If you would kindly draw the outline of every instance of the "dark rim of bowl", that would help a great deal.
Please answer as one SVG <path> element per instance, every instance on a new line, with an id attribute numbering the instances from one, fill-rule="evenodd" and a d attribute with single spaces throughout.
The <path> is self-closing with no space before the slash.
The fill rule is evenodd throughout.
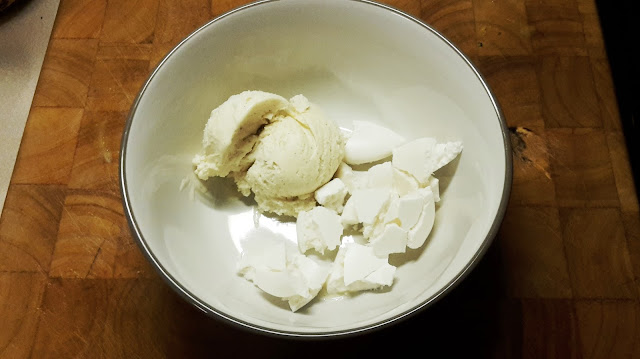
<path id="1" fill-rule="evenodd" d="M 215 18 L 194 31 L 169 52 L 156 67 L 144 84 L 131 107 L 121 140 L 120 163 L 119 173 L 123 204 L 127 220 L 136 240 L 144 255 L 153 265 L 156 270 L 167 284 L 184 299 L 208 315 L 217 319 L 221 318 L 243 329 L 249 329 L 250 332 L 283 337 L 312 339 L 351 336 L 387 327 L 391 324 L 408 318 L 425 309 L 446 295 L 454 288 L 473 270 L 490 246 L 498 231 L 504 217 L 511 191 L 513 170 L 510 139 L 509 132 L 501 109 L 493 93 L 484 78 L 467 57 L 455 45 L 439 32 L 420 20 L 394 7 L 369 0 L 349 0 L 356 2 L 363 3 L 390 11 L 418 24 L 438 37 L 460 56 L 480 80 L 492 103 L 499 121 L 502 131 L 505 159 L 505 174 L 503 191 L 500 204 L 493 223 L 478 251 L 461 271 L 447 284 L 427 300 L 409 310 L 379 322 L 355 328 L 314 333 L 277 330 L 257 325 L 238 319 L 219 311 L 207 304 L 179 283 L 162 265 L 151 251 L 138 226 L 130 204 L 125 169 L 128 138 L 134 115 L 141 98 L 158 71 L 171 55 L 183 44 L 196 34 L 220 19 L 249 8 L 268 3 L 280 1 L 281 0 L 261 0 L 237 8 Z"/>

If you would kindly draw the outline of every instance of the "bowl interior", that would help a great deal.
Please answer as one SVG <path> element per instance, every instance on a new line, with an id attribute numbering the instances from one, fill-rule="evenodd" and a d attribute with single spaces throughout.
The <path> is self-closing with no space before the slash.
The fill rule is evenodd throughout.
<path id="1" fill-rule="evenodd" d="M 284 0 L 249 6 L 218 19 L 193 34 L 170 54 L 153 74 L 134 107 L 124 138 L 122 175 L 125 198 L 136 231 L 145 250 L 178 291 L 206 311 L 260 330 L 297 335 L 328 335 L 353 332 L 391 322 L 430 302 L 456 281 L 488 244 L 504 207 L 510 175 L 503 125 L 496 104 L 474 69 L 448 42 L 419 22 L 386 7 L 362 1 L 290 1 Z M 190 185 L 191 159 L 200 147 L 202 131 L 212 109 L 232 95 L 248 89 L 262 90 L 289 97 L 302 93 L 342 127 L 351 129 L 353 120 L 368 120 L 388 127 L 410 139 L 431 135 L 441 141 L 463 140 L 465 148 L 459 159 L 436 173 L 441 182 L 442 201 L 437 206 L 436 224 L 425 246 L 393 259 L 399 266 L 392 290 L 317 301 L 293 314 L 284 302 L 270 297 L 236 274 L 236 259 L 241 249 L 240 240 L 254 228 L 254 213 L 250 202 L 233 195 L 233 184 L 222 180 L 208 184 L 214 192 L 210 197 L 191 196 Z M 261 215 L 258 223 L 295 241 L 295 223 L 283 223 Z"/>

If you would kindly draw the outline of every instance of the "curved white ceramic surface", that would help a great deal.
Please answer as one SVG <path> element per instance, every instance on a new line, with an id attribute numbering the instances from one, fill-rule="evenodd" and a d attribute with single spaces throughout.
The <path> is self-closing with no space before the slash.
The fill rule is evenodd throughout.
<path id="1" fill-rule="evenodd" d="M 489 245 L 502 219 L 511 184 L 511 161 L 505 126 L 498 107 L 483 80 L 463 55 L 435 31 L 419 21 L 389 7 L 365 1 L 326 0 L 281 0 L 252 4 L 218 18 L 195 32 L 169 54 L 150 77 L 133 107 L 124 133 L 121 156 L 121 181 L 126 212 L 142 250 L 176 291 L 205 312 L 262 332 L 304 337 L 333 336 L 357 333 L 391 323 L 430 304 L 463 278 Z M 462 140 L 465 148 L 459 159 L 435 174 L 441 181 L 442 200 L 437 209 L 436 226 L 423 248 L 392 259 L 399 269 L 392 290 L 317 301 L 293 314 L 284 302 L 270 297 L 234 272 L 240 247 L 239 240 L 251 230 L 255 221 L 296 241 L 294 223 L 281 223 L 264 216 L 255 217 L 250 203 L 232 195 L 234 185 L 222 180 L 212 182 L 213 196 L 189 196 L 189 188 L 179 191 L 181 181 L 192 173 L 191 158 L 199 150 L 202 132 L 211 110 L 232 95 L 248 89 L 264 90 L 288 97 L 301 93 L 317 104 L 343 128 L 350 128 L 353 120 L 368 120 L 387 126 L 410 139 L 428 135 L 441 140 Z"/>

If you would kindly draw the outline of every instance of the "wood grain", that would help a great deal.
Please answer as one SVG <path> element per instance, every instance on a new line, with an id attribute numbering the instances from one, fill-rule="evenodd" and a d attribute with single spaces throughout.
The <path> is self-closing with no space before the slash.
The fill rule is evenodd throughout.
<path id="1" fill-rule="evenodd" d="M 511 206 L 504 220 L 500 234 L 500 245 L 507 270 L 506 276 L 508 281 L 509 296 L 515 298 L 572 298 L 572 290 L 568 272 L 558 213 L 557 209 L 545 207 L 525 207 Z"/>
<path id="2" fill-rule="evenodd" d="M 637 358 L 640 354 L 640 318 L 640 311 L 636 302 L 632 301 L 577 301 L 576 310 L 579 326 L 582 350 L 585 358 Z"/>
<path id="3" fill-rule="evenodd" d="M 523 337 L 522 358 L 582 358 L 581 349 L 579 345 L 578 328 L 572 302 L 567 300 L 551 300 L 529 299 L 522 301 L 523 331 Z"/>
<path id="4" fill-rule="evenodd" d="M 34 97 L 33 106 L 76 107 L 83 108 L 85 104 L 97 49 L 98 40 L 90 39 L 53 39 L 49 45 Z"/>
<path id="5" fill-rule="evenodd" d="M 34 337 L 39 323 L 40 312 L 39 307 L 42 299 L 46 277 L 41 273 L 12 273 L 0 272 L 0 318 L 2 318 L 2 330 L 0 330 L 0 358 L 25 358 L 30 356 Z"/>
<path id="6" fill-rule="evenodd" d="M 82 108 L 57 108 L 35 107 L 30 113 L 22 139 L 23 146 L 17 157 L 12 179 L 13 183 L 27 184 L 31 183 L 54 184 L 67 184 L 74 161 L 74 155 L 78 139 L 78 131 L 83 112 Z"/>
<path id="7" fill-rule="evenodd" d="M 211 12 L 213 16 L 219 16 L 229 11 L 241 6 L 253 2 L 250 0 L 211 0 Z"/>
<path id="8" fill-rule="evenodd" d="M 606 50 L 597 8 L 595 0 L 577 0 L 579 14 L 581 14 L 585 39 L 585 43 L 588 53 L 592 56 L 600 58 L 606 58 Z"/>
<path id="9" fill-rule="evenodd" d="M 478 54 L 484 56 L 504 56 L 527 55 L 532 53 L 532 49 L 530 29 L 526 21 L 527 14 L 524 2 L 520 0 L 507 0 L 503 1 L 485 0 L 473 0 L 477 36 L 479 43 L 478 50 Z"/>
<path id="10" fill-rule="evenodd" d="M 640 212 L 595 0 L 387 0 L 383 2 L 422 20 L 447 37 L 473 61 L 493 91 L 507 121 L 513 152 L 513 184 L 509 205 L 497 237 L 469 276 L 442 300 L 393 327 L 341 340 L 297 341 L 254 334 L 205 315 L 182 299 L 161 281 L 134 241 L 124 215 L 118 181 L 118 160 L 121 137 L 130 106 L 150 72 L 175 45 L 195 29 L 219 15 L 250 2 L 245 0 L 62 0 L 59 9 L 0 222 L 0 358 L 142 358 L 275 357 L 377 357 L 386 342 L 405 351 L 452 357 L 531 358 L 640 358 Z"/>
<path id="11" fill-rule="evenodd" d="M 541 89 L 542 112 L 546 127 L 602 127 L 601 112 L 594 84 L 591 65 L 588 57 L 567 57 L 545 56 L 539 59 L 538 68 L 538 73 Z"/>
<path id="12" fill-rule="evenodd" d="M 151 72 L 160 62 L 175 46 L 173 43 L 169 42 L 170 43 L 154 43 L 151 51 L 149 65 L 149 71 Z"/>
<path id="13" fill-rule="evenodd" d="M 156 281 L 122 280 L 97 281 L 93 280 L 51 279 L 47 285 L 42 304 L 42 314 L 33 349 L 33 358 L 130 358 L 142 355 L 154 358 L 162 358 L 164 345 L 160 337 L 161 331 L 153 335 L 140 335 L 139 327 L 153 327 L 166 331 L 170 326 L 163 314 L 163 303 L 167 295 L 162 284 Z"/>
<path id="14" fill-rule="evenodd" d="M 156 23 L 156 19 L 159 0 L 109 0 L 106 9 L 100 38 L 102 43 L 150 43 L 153 39 Z"/>
<path id="15" fill-rule="evenodd" d="M 52 38 L 98 38 L 101 33 L 102 25 L 106 9 L 107 0 L 62 0 L 60 3 L 55 23 L 52 32 Z"/>
<path id="16" fill-rule="evenodd" d="M 640 213 L 636 212 L 622 212 L 622 218 L 627 242 L 627 246 L 629 250 L 630 258 L 636 283 L 638 287 L 640 297 Z"/>
<path id="17" fill-rule="evenodd" d="M 115 45 L 109 44 L 100 47 L 97 56 L 87 100 L 87 108 L 93 111 L 128 111 L 138 93 L 139 89 L 146 79 L 149 71 L 149 61 L 151 49 L 151 45 Z"/>
<path id="18" fill-rule="evenodd" d="M 184 38 L 211 19 L 210 4 L 210 0 L 185 0 L 181 1 L 165 0 L 160 0 L 157 17 L 156 29 L 154 39 L 154 44 L 163 44 L 167 43 L 175 45 Z"/>
<path id="19" fill-rule="evenodd" d="M 619 115 L 619 111 L 610 69 L 608 61 L 605 57 L 591 57 L 591 63 L 594 76 L 594 82 L 601 110 L 601 115 L 604 128 L 608 130 L 618 131 L 621 130 L 621 124 Z"/>
<path id="20" fill-rule="evenodd" d="M 48 272 L 54 247 L 57 239 L 58 225 L 60 221 L 65 192 L 64 186 L 54 185 L 22 185 L 12 184 L 6 198 L 2 216 L 0 220 L 0 271 L 19 272 Z"/>
<path id="21" fill-rule="evenodd" d="M 422 11 L 422 1 L 406 0 L 385 0 L 381 2 L 387 5 L 391 6 L 404 12 L 415 17 L 420 18 Z"/>
<path id="22" fill-rule="evenodd" d="M 565 207 L 596 206 L 602 206 L 619 207 L 619 201 L 605 133 L 601 130 L 586 128 L 579 128 L 575 129 L 552 129 L 546 131 L 550 153 L 551 173 L 555 184 L 556 198 L 558 205 Z"/>
<path id="23" fill-rule="evenodd" d="M 625 137 L 623 133 L 619 131 L 607 133 L 607 143 L 609 148 L 611 161 L 621 208 L 624 211 L 637 212 L 640 210 L 632 173 L 626 146 L 625 141 Z"/>
<path id="24" fill-rule="evenodd" d="M 508 125 L 514 127 L 544 127 L 541 105 L 541 94 L 535 60 L 528 56 L 481 56 L 478 61 L 478 65 L 495 95 L 499 98 L 501 107 Z"/>
<path id="25" fill-rule="evenodd" d="M 638 297 L 637 289 L 631 265 L 622 219 L 618 210 L 610 208 L 591 208 L 587 209 L 561 209 L 560 216 L 569 268 L 575 296 L 579 298 L 600 298 L 629 299 Z"/>
<path id="26" fill-rule="evenodd" d="M 531 39 L 532 46 L 535 53 L 540 55 L 581 56 L 587 55 L 584 31 L 581 14 L 578 10 L 577 4 L 572 0 L 568 1 L 544 1 L 530 0 L 526 2 L 527 21 L 532 28 Z"/>
<path id="27" fill-rule="evenodd" d="M 119 181 L 118 177 L 120 145 L 121 137 L 127 115 L 126 112 L 90 111 L 85 113 L 77 138 L 77 144 L 69 184 L 70 188 L 97 190 L 114 194 L 119 194 Z"/>
<path id="28" fill-rule="evenodd" d="M 126 263 L 116 262 L 119 248 L 122 244 L 123 238 L 127 237 L 128 228 L 123 213 L 122 205 L 118 196 L 111 194 L 100 194 L 88 192 L 72 192 L 66 197 L 59 229 L 58 237 L 52 259 L 50 273 L 51 277 L 89 278 L 103 277 L 110 278 L 114 276 L 115 267 Z"/>

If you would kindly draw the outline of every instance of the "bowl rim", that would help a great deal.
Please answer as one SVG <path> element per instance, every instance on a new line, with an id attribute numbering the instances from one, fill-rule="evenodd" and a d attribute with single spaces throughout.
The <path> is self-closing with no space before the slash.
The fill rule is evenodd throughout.
<path id="1" fill-rule="evenodd" d="M 150 83 L 163 65 L 180 47 L 192 37 L 223 18 L 247 9 L 282 0 L 260 0 L 236 8 L 214 18 L 191 33 L 179 43 L 158 63 L 141 88 L 130 109 L 121 139 L 119 167 L 119 179 L 125 216 L 134 238 L 143 254 L 163 280 L 183 299 L 212 318 L 221 319 L 225 322 L 252 333 L 266 334 L 270 336 L 309 339 L 338 338 L 363 334 L 384 328 L 414 316 L 444 297 L 467 277 L 480 261 L 492 243 L 502 223 L 510 197 L 513 175 L 512 152 L 509 131 L 501 108 L 486 80 L 462 51 L 442 34 L 423 21 L 392 6 L 369 0 L 348 0 L 377 7 L 396 14 L 419 25 L 442 40 L 463 59 L 480 81 L 491 101 L 501 128 L 504 152 L 505 170 L 504 184 L 499 206 L 493 222 L 485 238 L 471 259 L 453 279 L 426 300 L 412 308 L 394 316 L 371 324 L 341 330 L 318 332 L 303 332 L 274 329 L 250 323 L 219 311 L 199 298 L 176 280 L 160 262 L 152 252 L 140 230 L 131 207 L 125 170 L 129 135 L 134 116 L 140 101 Z"/>

